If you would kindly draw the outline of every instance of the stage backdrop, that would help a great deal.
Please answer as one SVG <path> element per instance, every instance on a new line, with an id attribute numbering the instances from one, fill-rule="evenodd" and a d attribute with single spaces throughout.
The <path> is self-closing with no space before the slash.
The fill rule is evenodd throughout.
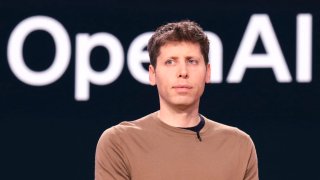
<path id="1" fill-rule="evenodd" d="M 59 179 L 80 180 L 94 179 L 94 164 L 95 148 L 98 138 L 105 129 L 125 120 L 133 120 L 159 109 L 157 89 L 148 85 L 147 73 L 148 61 L 146 46 L 149 37 L 156 27 L 164 23 L 185 19 L 195 20 L 205 29 L 211 41 L 210 61 L 212 65 L 212 81 L 207 87 L 202 99 L 200 110 L 203 115 L 222 123 L 237 127 L 250 134 L 255 143 L 258 154 L 260 178 L 270 180 L 319 179 L 319 155 L 320 95 L 319 12 L 320 2 L 315 0 L 271 1 L 264 0 L 246 1 L 162 1 L 158 2 L 145 0 L 137 1 L 61 1 L 39 1 L 1 0 L 0 5 L 0 158 L 1 169 L 0 179 L 7 180 L 29 179 L 38 180 L 55 180 Z"/>

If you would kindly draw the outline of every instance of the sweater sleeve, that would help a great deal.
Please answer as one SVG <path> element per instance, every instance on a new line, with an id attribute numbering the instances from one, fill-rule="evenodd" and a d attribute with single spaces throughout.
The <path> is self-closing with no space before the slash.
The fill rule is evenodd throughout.
<path id="1" fill-rule="evenodd" d="M 256 151 L 253 141 L 252 142 L 251 137 L 249 143 L 250 154 L 249 158 L 245 175 L 244 180 L 257 180 L 259 179 L 258 174 L 258 163 Z"/>
<path id="2" fill-rule="evenodd" d="M 107 130 L 101 135 L 96 148 L 95 165 L 95 180 L 129 180 L 130 178 L 127 163 L 120 141 L 119 136 L 116 135 L 115 130 L 114 128 L 111 128 Z"/>

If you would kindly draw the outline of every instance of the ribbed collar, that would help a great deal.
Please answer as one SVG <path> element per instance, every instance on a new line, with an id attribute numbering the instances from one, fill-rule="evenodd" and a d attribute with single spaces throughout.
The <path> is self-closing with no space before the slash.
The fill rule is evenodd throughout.
<path id="1" fill-rule="evenodd" d="M 153 113 L 152 112 L 151 116 L 154 120 L 155 123 L 161 127 L 169 131 L 176 133 L 185 134 L 194 135 L 195 133 L 195 132 L 185 129 L 178 127 L 171 126 L 165 123 L 158 118 L 158 112 L 160 111 L 157 111 Z M 209 127 L 208 119 L 200 114 L 201 118 L 203 118 L 205 122 L 204 127 L 201 129 L 200 134 L 204 134 L 207 130 Z"/>

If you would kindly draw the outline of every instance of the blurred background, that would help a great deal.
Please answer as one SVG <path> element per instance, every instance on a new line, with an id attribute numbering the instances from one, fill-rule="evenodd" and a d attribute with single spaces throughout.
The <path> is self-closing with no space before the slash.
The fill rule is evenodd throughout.
<path id="1" fill-rule="evenodd" d="M 233 1 L 229 0 L 205 1 L 150 1 L 146 0 L 132 1 L 114 0 L 70 1 L 30 0 L 0 0 L 0 160 L 1 168 L 0 179 L 6 180 L 29 179 L 50 179 L 88 180 L 94 178 L 94 164 L 95 148 L 99 137 L 104 130 L 122 121 L 134 120 L 159 109 L 157 89 L 137 80 L 146 78 L 143 73 L 133 76 L 139 72 L 146 72 L 148 65 L 143 55 L 147 41 L 140 38 L 140 47 L 136 40 L 144 33 L 154 31 L 156 27 L 165 23 L 185 19 L 193 20 L 199 23 L 205 31 L 213 33 L 215 38 L 215 48 L 211 55 L 215 70 L 212 75 L 216 78 L 213 83 L 207 85 L 200 107 L 200 112 L 209 118 L 219 122 L 240 128 L 249 134 L 255 143 L 258 155 L 260 179 L 279 180 L 319 179 L 319 149 L 320 101 L 319 18 L 320 2 L 315 0 L 268 1 L 264 0 Z M 254 62 L 261 61 L 256 67 L 251 67 Z M 133 62 L 133 66 L 128 67 L 129 61 Z M 130 48 L 134 54 L 129 57 Z M 100 77 L 90 77 L 90 73 Z M 102 80 L 99 84 L 94 79 Z"/>

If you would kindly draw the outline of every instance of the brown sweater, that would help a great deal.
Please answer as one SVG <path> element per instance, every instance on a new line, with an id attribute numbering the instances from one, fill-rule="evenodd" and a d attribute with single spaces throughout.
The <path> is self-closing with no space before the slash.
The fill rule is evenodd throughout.
<path id="1" fill-rule="evenodd" d="M 165 180 L 258 180 L 258 169 L 256 151 L 253 143 L 251 139 L 248 135 L 236 128 L 224 125 L 205 118 L 205 124 L 200 133 L 202 141 L 198 139 L 195 132 L 189 130 L 173 127 L 166 124 L 159 120 L 155 112 L 135 121 L 127 122 L 123 122 L 106 130 L 101 136 L 97 145 L 95 167 L 95 180 Z"/>

